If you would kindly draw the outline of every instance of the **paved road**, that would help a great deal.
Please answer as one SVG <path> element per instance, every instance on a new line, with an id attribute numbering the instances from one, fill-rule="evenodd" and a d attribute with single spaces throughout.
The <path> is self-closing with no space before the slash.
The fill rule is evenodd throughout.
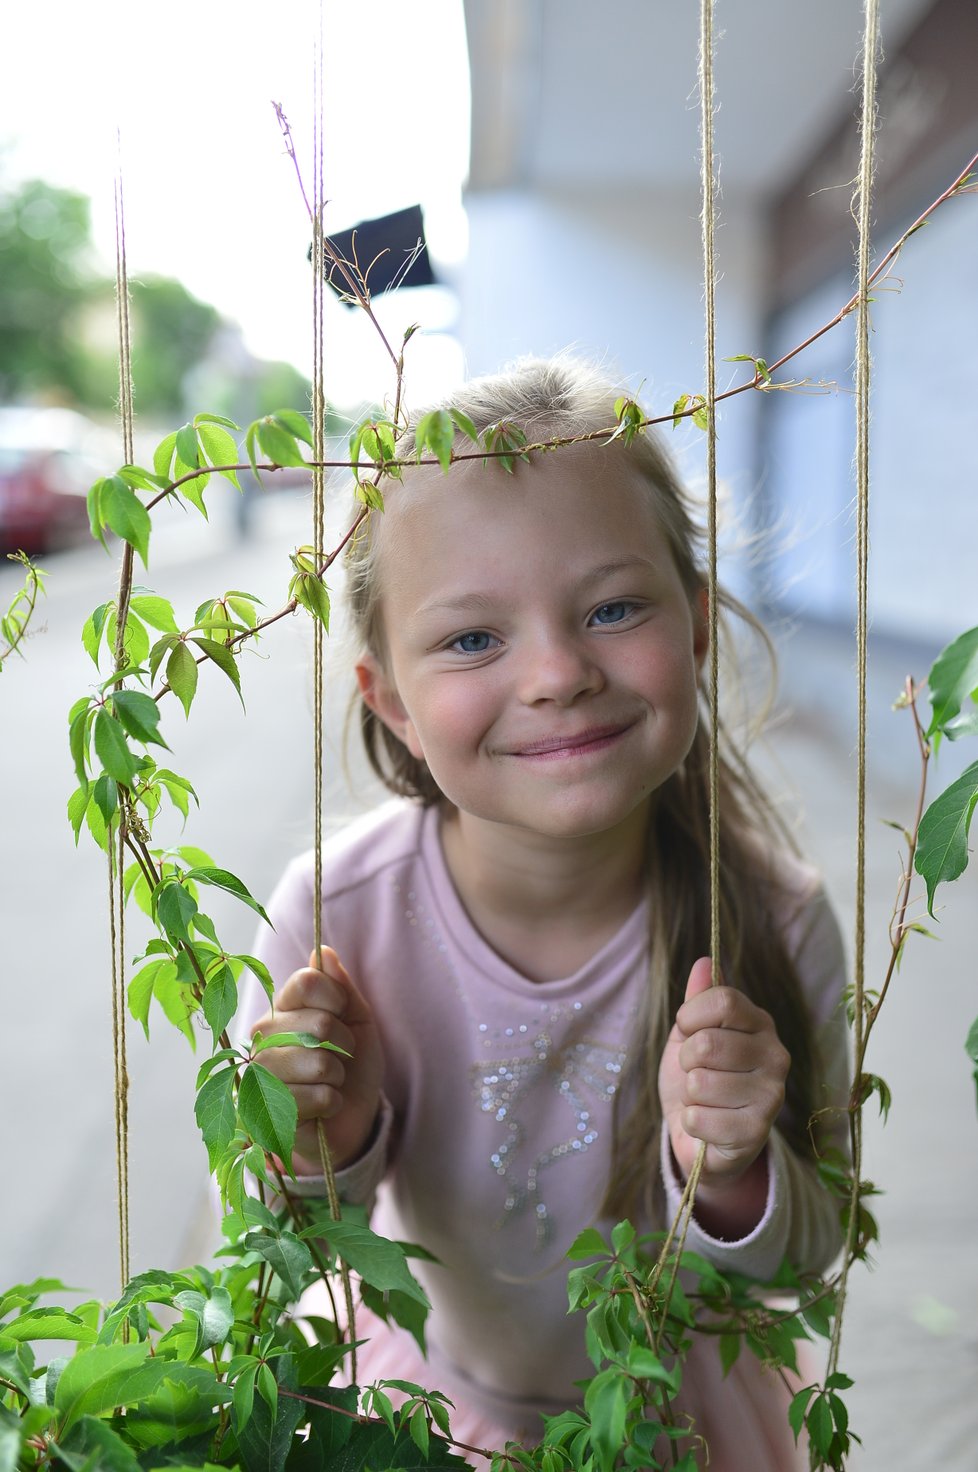
<path id="1" fill-rule="evenodd" d="M 99 550 L 86 551 L 52 560 L 45 632 L 31 641 L 27 662 L 11 661 L 0 678 L 0 766 L 4 860 L 0 902 L 5 1006 L 0 1084 L 0 1129 L 6 1184 L 0 1222 L 0 1282 L 53 1273 L 107 1297 L 117 1288 L 105 861 L 88 841 L 75 850 L 63 810 L 72 783 L 63 714 L 94 677 L 77 635 L 86 614 L 113 591 L 114 566 Z M 976 1101 L 961 1043 L 978 1006 L 974 980 L 976 875 L 970 874 L 948 893 L 939 940 L 912 945 L 880 1023 L 870 1062 L 891 1084 L 895 1101 L 888 1126 L 867 1125 L 867 1170 L 887 1191 L 878 1204 L 882 1238 L 876 1269 L 855 1273 L 843 1364 L 857 1382 L 850 1401 L 854 1426 L 865 1438 L 855 1472 L 973 1472 L 978 1432 L 976 1403 L 978 1260 L 973 1248 L 978 1220 Z M 289 619 L 268 634 L 262 654 L 248 658 L 243 677 L 247 721 L 229 684 L 211 671 L 188 725 L 174 708 L 164 717 L 174 768 L 192 777 L 203 807 L 186 836 L 238 870 L 256 894 L 266 896 L 286 860 L 311 838 L 310 654 L 306 622 Z M 803 628 L 783 644 L 783 682 L 794 714 L 782 718 L 767 766 L 776 787 L 802 793 L 805 846 L 823 869 L 845 922 L 851 926 L 854 858 L 854 711 L 850 645 L 836 635 Z M 150 1047 L 130 1028 L 133 1271 L 183 1263 L 206 1250 L 208 1216 L 203 1153 L 191 1114 L 195 1060 L 186 1044 L 159 1020 Z M 307 537 L 299 504 L 282 496 L 263 505 L 252 540 L 240 546 L 218 516 L 210 533 L 183 517 L 159 528 L 147 582 L 185 610 L 229 586 L 249 588 L 277 607 L 288 579 L 287 550 Z M 909 668 L 922 676 L 934 652 L 875 647 L 870 706 L 868 981 L 872 986 L 885 962 L 887 922 L 900 871 L 898 837 L 881 819 L 908 820 L 917 778 L 909 722 L 888 709 Z M 341 775 L 342 694 L 330 700 L 326 810 L 338 818 L 358 811 Z M 245 912 L 228 905 L 223 933 L 246 947 L 253 929 Z M 342 651 L 330 649 L 334 692 L 342 689 Z M 11 575 L 0 572 L 0 603 L 14 591 Z M 965 752 L 941 757 L 948 778 Z M 126 948 L 136 953 L 138 924 Z"/>

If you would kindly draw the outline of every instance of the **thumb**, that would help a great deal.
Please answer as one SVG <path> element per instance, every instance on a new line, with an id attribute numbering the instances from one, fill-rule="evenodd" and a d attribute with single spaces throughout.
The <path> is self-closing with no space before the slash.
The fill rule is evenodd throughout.
<path id="1" fill-rule="evenodd" d="M 712 984 L 712 960 L 708 957 L 702 957 L 696 961 L 691 969 L 688 980 L 684 1000 L 689 1000 L 710 988 Z"/>
<path id="2" fill-rule="evenodd" d="M 321 946 L 318 951 L 313 948 L 309 963 L 311 969 L 320 971 L 339 984 L 346 994 L 347 1001 L 341 1017 L 348 1026 L 356 1026 L 372 1020 L 372 1013 L 369 1005 L 332 948 L 327 946 Z"/>
<path id="3" fill-rule="evenodd" d="M 313 949 L 310 956 L 309 965 L 311 969 L 320 971 L 348 987 L 353 986 L 350 978 L 334 950 L 327 946 L 321 946 L 318 950 Z"/>

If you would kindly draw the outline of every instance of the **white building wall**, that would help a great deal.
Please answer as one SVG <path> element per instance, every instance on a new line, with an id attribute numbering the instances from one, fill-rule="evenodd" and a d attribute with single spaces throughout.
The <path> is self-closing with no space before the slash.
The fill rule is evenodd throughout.
<path id="1" fill-rule="evenodd" d="M 467 198 L 471 245 L 461 281 L 461 333 L 469 373 L 489 372 L 522 353 L 546 355 L 567 347 L 606 361 L 610 370 L 626 377 L 649 412 L 666 414 L 680 394 L 702 392 L 705 382 L 699 200 L 693 193 L 621 189 L 603 191 L 485 192 Z M 718 359 L 741 352 L 761 352 L 759 318 L 762 278 L 761 235 L 755 211 L 724 208 L 718 238 Z M 758 395 L 746 394 L 722 407 L 719 417 L 718 469 L 735 509 L 741 514 L 752 487 Z M 702 482 L 703 436 L 686 422 L 680 430 L 663 430 L 688 482 Z M 729 558 L 724 578 L 743 594 L 747 588 L 747 573 Z M 719 387 L 741 380 L 744 366 L 719 362 Z"/>
<path id="2" fill-rule="evenodd" d="M 947 203 L 907 244 L 890 286 L 874 290 L 872 353 L 874 362 L 871 438 L 870 611 L 877 632 L 920 638 L 936 646 L 978 622 L 978 579 L 975 556 L 978 522 L 975 446 L 978 441 L 978 297 L 971 278 L 975 236 L 975 202 L 967 197 Z M 800 614 L 850 622 L 854 611 L 853 494 L 854 404 L 850 393 L 854 332 L 849 322 L 822 339 L 803 359 L 806 374 L 838 380 L 844 391 L 821 399 L 781 394 L 771 407 L 765 474 L 767 488 L 782 517 L 783 536 L 773 570 L 773 590 L 784 604 Z M 842 274 L 782 316 L 776 328 L 780 348 L 798 340 L 837 311 L 852 289 L 851 278 Z"/>

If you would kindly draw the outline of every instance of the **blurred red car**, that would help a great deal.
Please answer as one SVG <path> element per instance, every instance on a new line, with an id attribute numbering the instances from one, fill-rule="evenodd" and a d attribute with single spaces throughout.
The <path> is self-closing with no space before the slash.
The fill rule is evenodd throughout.
<path id="1" fill-rule="evenodd" d="M 33 556 L 86 541 L 89 535 L 86 501 L 87 491 L 112 458 L 106 447 L 107 431 L 77 412 L 64 408 L 0 407 L 0 553 L 22 550 Z"/>

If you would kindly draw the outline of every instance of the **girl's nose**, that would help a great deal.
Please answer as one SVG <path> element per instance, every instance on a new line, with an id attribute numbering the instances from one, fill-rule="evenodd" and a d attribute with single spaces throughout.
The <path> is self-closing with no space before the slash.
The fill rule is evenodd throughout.
<path id="1" fill-rule="evenodd" d="M 521 672 L 519 695 L 522 701 L 527 704 L 549 701 L 561 706 L 570 705 L 582 695 L 594 693 L 604 685 L 604 677 L 590 652 L 575 639 L 551 637 L 541 641 L 525 651 Z"/>

